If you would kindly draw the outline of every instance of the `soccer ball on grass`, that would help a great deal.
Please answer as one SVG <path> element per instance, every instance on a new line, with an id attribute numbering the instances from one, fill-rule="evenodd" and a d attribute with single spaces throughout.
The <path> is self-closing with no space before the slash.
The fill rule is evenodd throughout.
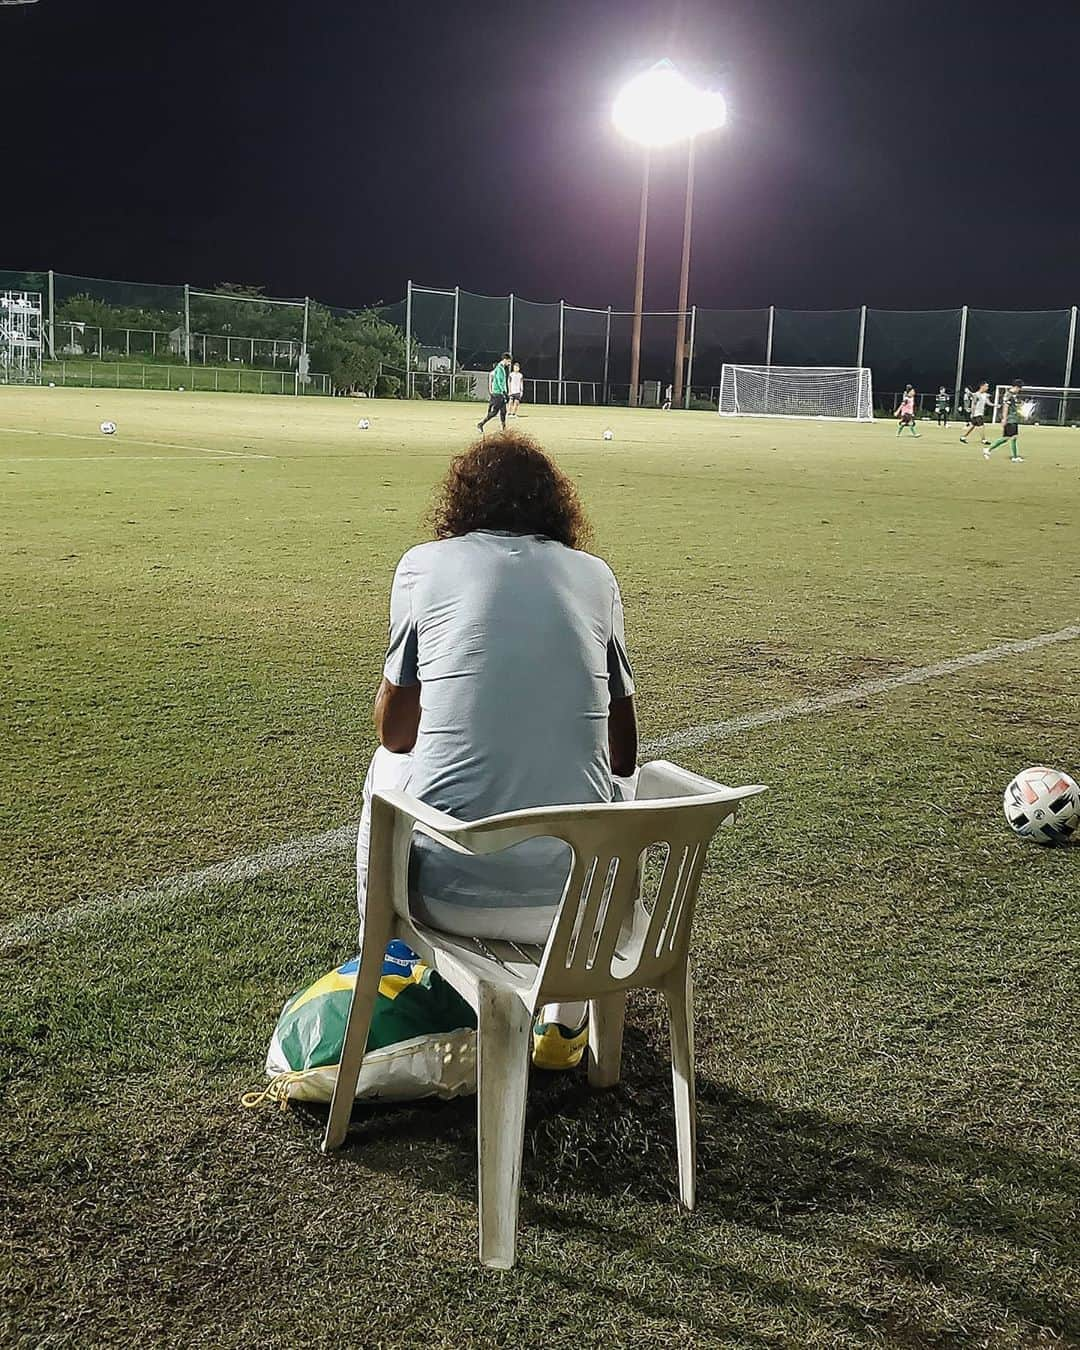
<path id="1" fill-rule="evenodd" d="M 103 421 L 100 425 L 100 430 L 102 434 L 109 435 L 115 434 L 117 429 L 116 424 L 111 421 Z"/>
<path id="2" fill-rule="evenodd" d="M 1019 836 L 1043 844 L 1055 844 L 1067 841 L 1080 827 L 1080 788 L 1070 776 L 1059 770 L 1039 766 L 1024 770 L 1013 779 L 1004 793 L 1004 811 L 1007 822 Z"/>
<path id="3" fill-rule="evenodd" d="M 366 418 L 362 418 L 358 423 L 358 427 L 362 430 L 366 430 L 370 428 L 370 421 Z"/>
<path id="4" fill-rule="evenodd" d="M 603 439 L 606 441 L 610 441 L 614 439 L 614 432 L 610 429 L 605 429 L 603 433 Z"/>

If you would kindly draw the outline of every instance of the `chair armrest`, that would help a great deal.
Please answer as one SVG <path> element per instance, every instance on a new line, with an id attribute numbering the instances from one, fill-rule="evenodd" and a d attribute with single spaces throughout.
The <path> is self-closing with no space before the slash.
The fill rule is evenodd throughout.
<path id="1" fill-rule="evenodd" d="M 634 800 L 639 802 L 666 799 L 736 793 L 738 800 L 764 792 L 768 789 L 762 785 L 750 785 L 734 789 L 683 768 L 669 761 L 658 760 L 648 762 L 641 766 Z"/>
<path id="2" fill-rule="evenodd" d="M 458 841 L 457 836 L 470 831 L 470 825 L 432 807 L 399 789 L 376 790 L 373 795 L 391 806 L 396 814 L 405 818 L 420 828 L 422 832 L 453 850 L 463 854 L 473 851 Z"/>

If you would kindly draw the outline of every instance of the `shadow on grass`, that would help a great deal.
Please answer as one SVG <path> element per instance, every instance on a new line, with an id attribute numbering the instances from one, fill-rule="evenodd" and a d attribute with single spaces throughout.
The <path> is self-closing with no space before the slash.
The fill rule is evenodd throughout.
<path id="1" fill-rule="evenodd" d="M 677 1195 L 670 1082 L 653 1046 L 628 1026 L 623 1081 L 613 1091 L 593 1092 L 582 1073 L 531 1075 L 521 1199 L 523 1221 L 572 1235 L 591 1234 L 603 1250 L 631 1252 L 680 1272 L 702 1273 L 733 1296 L 800 1309 L 851 1331 L 873 1327 L 905 1344 L 935 1345 L 934 1332 L 895 1326 L 895 1312 L 862 1307 L 789 1279 L 767 1279 L 709 1256 L 700 1237 L 702 1225 L 734 1224 L 792 1242 L 840 1245 L 851 1263 L 898 1292 L 916 1285 L 983 1300 L 1040 1328 L 1075 1334 L 1065 1301 L 1031 1288 L 1032 1253 L 1045 1269 L 1066 1263 L 1075 1232 L 1075 1198 L 1080 1192 L 1080 1174 L 1067 1160 L 1031 1151 L 879 1122 L 851 1120 L 810 1108 L 789 1108 L 698 1078 L 699 1204 L 682 1243 L 657 1242 L 639 1231 L 569 1213 L 556 1200 L 630 1193 L 636 1202 L 673 1203 Z M 344 1154 L 374 1171 L 400 1172 L 404 1146 L 433 1150 L 424 1184 L 464 1199 L 475 1197 L 475 1100 L 357 1110 Z M 984 1240 L 997 1251 L 994 1269 L 979 1271 L 951 1249 L 971 1238 Z M 871 1236 L 875 1216 L 897 1215 L 911 1245 L 885 1245 Z M 703 1332 L 719 1335 L 733 1331 L 723 1320 L 683 1309 L 679 1315 Z M 629 1301 L 649 1316 L 670 1316 L 672 1311 L 612 1288 L 609 1296 Z M 530 1261 L 532 1269 L 555 1278 L 555 1269 Z M 321 1127 L 325 1114 L 309 1109 L 305 1114 Z M 594 1297 L 605 1290 L 591 1278 L 585 1283 Z M 560 1266 L 558 1279 L 574 1279 Z"/>

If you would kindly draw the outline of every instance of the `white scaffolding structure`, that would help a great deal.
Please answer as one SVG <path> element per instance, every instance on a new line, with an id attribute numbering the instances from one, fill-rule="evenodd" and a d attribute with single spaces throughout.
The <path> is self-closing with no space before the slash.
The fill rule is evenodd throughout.
<path id="1" fill-rule="evenodd" d="M 0 384 L 40 384 L 42 376 L 43 332 L 43 312 L 41 293 L 18 291 L 2 291 L 0 295 Z"/>

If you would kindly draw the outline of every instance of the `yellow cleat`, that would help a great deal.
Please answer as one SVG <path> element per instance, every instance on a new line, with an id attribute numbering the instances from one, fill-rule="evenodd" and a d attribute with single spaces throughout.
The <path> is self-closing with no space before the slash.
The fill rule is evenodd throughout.
<path id="1" fill-rule="evenodd" d="M 538 1019 L 534 1025 L 532 1060 L 534 1066 L 546 1070 L 558 1071 L 572 1069 L 579 1065 L 588 1042 L 588 1015 L 578 1028 L 570 1028 L 556 1022 L 543 1022 Z"/>

